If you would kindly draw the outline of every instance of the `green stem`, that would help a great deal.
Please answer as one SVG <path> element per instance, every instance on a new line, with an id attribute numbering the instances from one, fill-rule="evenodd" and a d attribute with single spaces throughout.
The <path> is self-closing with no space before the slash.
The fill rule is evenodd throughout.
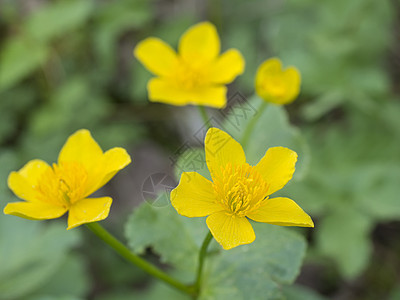
<path id="1" fill-rule="evenodd" d="M 197 106 L 199 110 L 201 116 L 205 125 L 209 128 L 211 127 L 210 118 L 209 118 L 205 108 L 204 106 L 199 106 L 201 105 Z"/>
<path id="2" fill-rule="evenodd" d="M 194 289 L 174 279 L 164 272 L 133 253 L 123 244 L 105 229 L 98 223 L 95 222 L 86 224 L 87 227 L 95 234 L 112 248 L 120 255 L 124 258 L 130 262 L 143 270 L 149 274 L 163 281 L 169 285 L 185 293 L 190 295 L 194 295 Z"/>
<path id="3" fill-rule="evenodd" d="M 242 146 L 245 151 L 246 151 L 248 145 L 249 139 L 252 133 L 257 122 L 261 116 L 263 112 L 267 106 L 267 102 L 266 101 L 262 101 L 262 103 L 259 108 L 256 115 L 250 120 L 245 129 L 241 143 Z"/>
<path id="4" fill-rule="evenodd" d="M 204 262 L 207 251 L 207 249 L 213 237 L 210 231 L 209 231 L 202 244 L 199 255 L 199 261 L 198 265 L 197 274 L 196 280 L 194 286 L 197 294 L 199 292 L 201 284 L 201 280 Z"/>

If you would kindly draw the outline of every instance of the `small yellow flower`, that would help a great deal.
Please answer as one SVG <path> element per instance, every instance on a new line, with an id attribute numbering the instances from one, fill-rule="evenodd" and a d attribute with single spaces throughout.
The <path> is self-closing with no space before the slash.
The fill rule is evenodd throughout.
<path id="1" fill-rule="evenodd" d="M 284 70 L 282 68 L 282 64 L 280 60 L 276 58 L 272 58 L 263 62 L 259 67 L 256 74 L 255 85 L 256 93 L 267 102 L 269 102 L 280 105 L 284 105 L 293 102 L 299 94 L 300 90 L 301 79 L 300 72 L 294 67 L 289 67 Z"/>
<path id="2" fill-rule="evenodd" d="M 255 167 L 246 163 L 246 158 L 242 146 L 226 133 L 216 128 L 210 128 L 206 134 L 205 143 L 206 160 L 213 182 L 194 172 L 183 172 L 179 184 L 171 193 L 171 201 L 173 206 L 179 214 L 189 217 L 201 217 L 208 216 L 206 222 L 214 238 L 221 244 L 224 249 L 230 249 L 242 244 L 252 243 L 255 239 L 255 234 L 248 218 L 255 221 L 284 226 L 314 227 L 313 220 L 291 199 L 282 197 L 274 198 L 268 198 L 272 194 L 282 188 L 292 177 L 297 159 L 297 154 L 288 148 L 280 147 L 269 148 L 265 155 Z"/>
<path id="3" fill-rule="evenodd" d="M 244 61 L 239 51 L 235 49 L 229 49 L 220 56 L 220 42 L 218 34 L 214 25 L 208 22 L 202 22 L 189 28 L 181 37 L 177 53 L 168 45 L 158 38 L 150 37 L 139 43 L 134 50 L 135 57 L 150 71 L 159 77 L 149 80 L 147 87 L 150 101 L 161 102 L 179 106 L 190 104 L 201 105 L 221 108 L 225 106 L 227 89 L 225 85 L 231 82 L 244 71 Z"/>
<path id="4" fill-rule="evenodd" d="M 4 213 L 34 220 L 54 219 L 63 215 L 68 211 L 68 230 L 86 223 L 104 220 L 108 215 L 112 201 L 111 197 L 91 198 L 86 198 L 107 183 L 116 173 L 131 162 L 131 158 L 124 149 L 116 147 L 104 152 L 92 137 L 88 130 L 80 130 L 70 136 L 60 152 L 57 163 L 50 166 L 45 162 L 37 159 L 29 161 L 23 168 L 16 172 L 11 172 L 8 178 L 8 186 L 17 196 L 26 201 L 10 203 L 4 208 Z"/>

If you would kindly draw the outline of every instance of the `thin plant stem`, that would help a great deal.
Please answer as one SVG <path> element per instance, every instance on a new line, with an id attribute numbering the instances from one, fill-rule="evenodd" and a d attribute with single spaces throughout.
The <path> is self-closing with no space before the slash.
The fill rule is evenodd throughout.
<path id="1" fill-rule="evenodd" d="M 204 106 L 199 106 L 201 105 L 197 106 L 199 110 L 201 116 L 203 120 L 205 127 L 206 125 L 209 129 L 211 127 L 210 118 L 209 118 L 205 108 Z"/>
<path id="2" fill-rule="evenodd" d="M 245 151 L 246 151 L 248 145 L 249 139 L 254 129 L 254 128 L 257 123 L 263 112 L 267 106 L 267 102 L 266 101 L 262 101 L 262 103 L 259 108 L 256 115 L 250 120 L 245 129 L 241 143 L 242 146 Z"/>
<path id="3" fill-rule="evenodd" d="M 203 267 L 204 265 L 204 261 L 207 253 L 207 249 L 213 237 L 210 231 L 209 231 L 202 244 L 199 255 L 198 266 L 196 280 L 194 286 L 197 294 L 199 292 L 201 284 Z"/>
<path id="4" fill-rule="evenodd" d="M 86 224 L 86 225 L 91 231 L 112 248 L 121 256 L 131 263 L 143 270 L 152 276 L 159 279 L 164 282 L 178 290 L 179 290 L 189 295 L 193 296 L 195 292 L 194 288 L 186 285 L 175 279 L 171 277 L 167 274 L 152 264 L 146 261 L 130 251 L 127 247 L 116 238 L 99 224 L 95 222 Z"/>

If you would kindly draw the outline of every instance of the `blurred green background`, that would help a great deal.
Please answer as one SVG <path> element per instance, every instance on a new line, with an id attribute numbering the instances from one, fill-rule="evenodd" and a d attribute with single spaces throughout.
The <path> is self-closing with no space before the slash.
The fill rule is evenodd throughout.
<path id="1" fill-rule="evenodd" d="M 300 155 L 295 179 L 281 192 L 295 201 L 315 219 L 315 229 L 302 232 L 310 244 L 294 289 L 285 292 L 287 299 L 367 299 L 400 299 L 400 87 L 400 2 L 384 0 L 267 0 L 171 1 L 121 0 L 0 0 L 0 205 L 16 200 L 5 184 L 10 171 L 18 169 L 30 159 L 40 158 L 50 162 L 55 161 L 62 144 L 77 129 L 88 128 L 104 150 L 118 145 L 126 147 L 133 156 L 134 164 L 120 173 L 105 189 L 115 200 L 110 218 L 104 224 L 123 238 L 124 224 L 133 208 L 143 201 L 143 185 L 147 177 L 158 172 L 173 177 L 173 161 L 184 141 L 199 147 L 195 133 L 203 125 L 195 107 L 177 107 L 147 102 L 146 83 L 151 76 L 133 57 L 132 50 L 140 40 L 149 36 L 160 37 L 175 47 L 181 34 L 191 25 L 203 20 L 210 20 L 218 27 L 223 49 L 238 48 L 246 59 L 246 71 L 229 88 L 229 96 L 245 95 L 255 112 L 260 100 L 252 97 L 254 76 L 258 65 L 267 58 L 277 56 L 287 65 L 295 65 L 302 73 L 302 91 L 298 100 L 284 109 L 270 106 L 260 119 L 246 152 L 255 163 L 267 147 L 277 145 L 292 146 Z M 153 286 L 146 275 L 128 266 L 84 230 L 65 231 L 65 222 L 32 222 L 0 214 L 0 300 L 55 300 L 96 299 L 100 300 L 149 299 L 167 299 L 167 291 Z M 216 121 L 238 139 L 247 120 L 235 124 L 229 107 L 221 112 L 210 110 Z M 151 261 L 159 262 L 157 252 L 148 247 L 144 252 Z"/>

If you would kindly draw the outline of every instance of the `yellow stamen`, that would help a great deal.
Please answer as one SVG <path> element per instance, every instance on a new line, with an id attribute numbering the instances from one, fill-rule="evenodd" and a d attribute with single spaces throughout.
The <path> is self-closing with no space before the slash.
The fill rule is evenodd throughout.
<path id="1" fill-rule="evenodd" d="M 193 63 L 189 64 L 182 60 L 177 68 L 176 77 L 177 84 L 182 88 L 187 90 L 191 90 L 202 86 L 207 83 L 207 77 L 204 70 L 208 68 L 203 65 L 199 66 L 195 66 Z"/>
<path id="2" fill-rule="evenodd" d="M 58 165 L 56 164 L 46 170 L 42 176 L 36 189 L 38 192 L 38 198 L 43 202 L 58 204 L 67 207 L 86 196 L 85 194 L 87 181 L 87 173 L 84 167 L 80 163 L 74 162 L 65 162 Z"/>
<path id="3" fill-rule="evenodd" d="M 259 207 L 263 201 L 267 198 L 269 185 L 267 183 L 253 166 L 246 163 L 238 166 L 234 166 L 230 163 L 223 167 L 222 166 L 219 173 L 215 175 L 213 186 L 217 196 L 217 198 L 226 208 L 230 213 L 240 216 L 244 216 L 249 212 Z"/>

